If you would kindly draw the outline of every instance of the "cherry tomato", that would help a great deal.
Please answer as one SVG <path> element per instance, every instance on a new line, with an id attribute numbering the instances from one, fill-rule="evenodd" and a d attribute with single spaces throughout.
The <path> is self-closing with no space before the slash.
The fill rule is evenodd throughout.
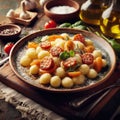
<path id="1" fill-rule="evenodd" d="M 90 53 L 83 53 L 85 54 L 81 55 L 82 59 L 82 61 L 84 64 L 88 64 L 89 65 L 93 63 L 94 59 L 93 55 Z"/>
<path id="2" fill-rule="evenodd" d="M 77 62 L 75 58 L 70 58 L 66 59 L 64 62 L 63 60 L 63 65 L 67 68 L 74 66 L 78 63 Z"/>
<path id="3" fill-rule="evenodd" d="M 75 34 L 73 38 L 73 40 L 83 42 L 81 43 L 85 44 L 85 39 L 83 35 L 81 34 Z"/>
<path id="4" fill-rule="evenodd" d="M 51 43 L 47 41 L 42 42 L 40 43 L 40 47 L 44 49 L 49 49 L 51 47 Z"/>
<path id="5" fill-rule="evenodd" d="M 40 65 L 40 69 L 45 70 L 47 70 L 53 67 L 54 66 L 54 62 L 52 58 L 50 57 L 45 57 L 41 60 Z"/>
<path id="6" fill-rule="evenodd" d="M 51 55 L 55 57 L 56 55 L 56 57 L 60 55 L 59 54 L 63 51 L 62 48 L 59 47 L 59 46 L 55 46 L 51 48 L 50 51 L 51 54 L 53 54 Z"/>
<path id="7" fill-rule="evenodd" d="M 8 43 L 4 46 L 4 50 L 6 54 L 7 53 L 9 55 L 11 49 L 14 45 L 14 43 L 10 42 Z"/>
<path id="8" fill-rule="evenodd" d="M 45 29 L 54 28 L 56 28 L 57 25 L 55 21 L 51 20 L 47 22 L 46 22 L 44 26 Z"/>

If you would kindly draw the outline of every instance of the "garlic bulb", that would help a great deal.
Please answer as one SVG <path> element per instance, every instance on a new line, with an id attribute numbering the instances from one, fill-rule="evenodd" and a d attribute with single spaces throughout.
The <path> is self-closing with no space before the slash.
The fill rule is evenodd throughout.
<path id="1" fill-rule="evenodd" d="M 36 9 L 37 5 L 35 0 L 23 0 L 25 4 L 25 10 L 29 10 L 27 11 L 31 10 Z"/>
<path id="2" fill-rule="evenodd" d="M 23 19 L 30 19 L 31 18 L 29 13 L 25 10 L 25 2 L 23 1 L 21 2 L 22 12 L 20 14 L 20 18 Z"/>

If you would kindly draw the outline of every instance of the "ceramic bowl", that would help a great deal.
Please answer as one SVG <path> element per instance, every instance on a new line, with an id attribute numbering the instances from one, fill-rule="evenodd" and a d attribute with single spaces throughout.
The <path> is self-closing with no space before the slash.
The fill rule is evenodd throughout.
<path id="1" fill-rule="evenodd" d="M 19 38 L 19 36 L 21 32 L 21 27 L 15 24 L 6 24 L 4 25 L 0 25 L 0 39 L 10 40 L 11 39 L 16 39 L 18 36 Z"/>
<path id="2" fill-rule="evenodd" d="M 45 15 L 49 17 L 51 19 L 59 23 L 66 22 L 71 21 L 69 22 L 77 20 L 79 17 L 79 13 L 80 7 L 78 3 L 76 1 L 72 0 L 51 0 L 47 2 L 46 2 L 44 6 L 44 11 Z M 71 12 L 67 10 L 69 9 L 67 8 L 66 7 L 67 11 L 65 10 L 63 10 L 65 6 L 70 7 L 72 9 L 73 8 L 74 10 L 73 11 L 71 10 Z M 50 10 L 56 7 L 56 8 L 59 7 L 59 11 L 55 10 L 55 11 Z"/>
<path id="3" fill-rule="evenodd" d="M 55 29 L 41 30 L 27 36 L 18 41 L 17 42 L 14 46 L 11 52 L 9 60 L 10 64 L 11 67 L 14 72 L 21 80 L 29 85 L 34 88 L 37 88 L 38 90 L 42 90 L 57 93 L 67 93 L 82 92 L 91 91 L 97 89 L 101 89 L 107 83 L 113 82 L 112 81 L 112 79 L 109 79 L 112 74 L 113 74 L 116 64 L 116 57 L 114 51 L 110 45 L 110 44 L 105 41 L 105 40 L 98 36 L 93 33 L 87 31 L 71 29 L 64 28 L 64 29 L 57 28 Z M 106 69 L 105 69 L 99 74 L 100 76 L 93 80 L 92 79 L 88 79 L 84 85 L 80 86 L 74 86 L 71 88 L 66 88 L 60 87 L 58 88 L 54 88 L 49 85 L 44 85 L 40 84 L 38 79 L 39 79 L 40 76 L 38 76 L 38 78 L 36 78 L 28 74 L 28 72 L 25 68 L 20 65 L 20 59 L 25 53 L 27 46 L 26 48 L 27 43 L 36 39 L 37 40 L 40 36 L 40 38 L 43 36 L 57 34 L 63 34 L 61 33 L 66 33 L 70 35 L 74 35 L 80 33 L 86 38 L 92 40 L 96 47 L 105 52 L 103 53 L 106 54 L 106 60 L 108 61 L 108 65 Z"/>

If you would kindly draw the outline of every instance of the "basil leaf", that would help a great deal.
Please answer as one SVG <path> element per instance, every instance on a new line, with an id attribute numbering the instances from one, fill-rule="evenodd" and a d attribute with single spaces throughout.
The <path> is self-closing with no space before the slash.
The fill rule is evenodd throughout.
<path id="1" fill-rule="evenodd" d="M 60 59 L 64 60 L 70 57 L 70 54 L 66 51 L 62 52 L 60 55 Z"/>
<path id="2" fill-rule="evenodd" d="M 75 56 L 75 52 L 72 50 L 70 50 L 69 55 L 70 53 L 70 57 L 74 57 Z"/>

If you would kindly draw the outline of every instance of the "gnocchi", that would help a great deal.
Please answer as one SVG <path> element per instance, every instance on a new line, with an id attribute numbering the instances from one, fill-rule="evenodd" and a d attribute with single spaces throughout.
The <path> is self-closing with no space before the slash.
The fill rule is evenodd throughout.
<path id="1" fill-rule="evenodd" d="M 60 76 L 58 77 L 63 78 L 64 77 L 66 73 L 64 69 L 62 67 L 58 67 L 56 70 L 55 75 Z"/>
<path id="2" fill-rule="evenodd" d="M 102 57 L 102 53 L 101 50 L 94 50 L 93 53 L 94 58 L 101 57 Z"/>
<path id="3" fill-rule="evenodd" d="M 57 88 L 55 87 L 60 87 L 61 83 L 61 78 L 58 76 L 53 76 L 50 80 L 50 84 L 51 86 Z"/>
<path id="4" fill-rule="evenodd" d="M 26 55 L 28 56 L 32 59 L 38 58 L 37 57 L 36 49 L 34 48 L 29 48 L 28 50 L 27 48 Z"/>
<path id="5" fill-rule="evenodd" d="M 87 78 L 92 78 L 92 79 L 97 77 L 97 71 L 96 73 L 95 69 L 90 69 L 87 75 L 89 77 Z"/>
<path id="6" fill-rule="evenodd" d="M 23 55 L 21 59 L 20 60 L 20 64 L 25 67 L 29 66 L 32 60 L 31 58 L 26 55 L 24 57 Z"/>
<path id="7" fill-rule="evenodd" d="M 74 84 L 79 85 L 83 84 L 85 81 L 85 76 L 83 75 L 79 75 L 78 77 L 74 77 L 73 80 Z"/>
<path id="8" fill-rule="evenodd" d="M 39 83 L 42 84 L 49 84 L 50 83 L 51 75 L 52 74 L 46 73 L 44 74 L 42 74 L 39 79 Z"/>
<path id="9" fill-rule="evenodd" d="M 95 46 L 92 40 L 85 38 L 80 34 L 70 35 L 66 33 L 61 33 L 63 34 L 59 34 L 42 36 L 41 41 L 39 41 L 36 45 L 36 47 L 25 47 L 25 53 L 20 59 L 20 65 L 24 68 L 25 68 L 29 71 L 29 75 L 37 76 L 37 78 L 35 78 L 39 81 L 39 85 L 40 84 L 52 87 L 57 89 L 61 88 L 65 88 L 70 89 L 75 87 L 78 86 L 84 85 L 87 80 L 91 80 L 92 81 L 96 79 L 98 77 L 99 79 L 99 74 L 102 70 L 103 69 L 108 66 L 108 61 L 107 63 L 106 55 L 100 49 Z M 95 61 L 99 56 L 102 62 L 101 66 L 99 65 L 99 61 L 95 63 Z M 95 49 L 89 50 L 85 50 L 90 46 L 91 46 Z M 101 69 L 97 68 L 95 67 L 100 67 Z M 97 72 L 97 69 L 101 70 Z M 34 43 L 33 40 L 31 44 Z M 83 38 L 81 41 L 81 37 Z"/>
<path id="10" fill-rule="evenodd" d="M 39 72 L 39 67 L 36 65 L 32 65 L 29 70 L 29 73 L 35 75 L 33 74 L 38 74 Z"/>
<path id="11" fill-rule="evenodd" d="M 62 85 L 66 88 L 71 88 L 73 85 L 73 80 L 71 78 L 67 77 L 66 77 L 62 79 Z"/>
<path id="12" fill-rule="evenodd" d="M 50 55 L 48 51 L 43 50 L 38 53 L 38 58 L 41 59 L 45 57 L 45 56 L 49 56 Z"/>
<path id="13" fill-rule="evenodd" d="M 87 64 L 83 64 L 81 65 L 79 70 L 81 71 L 83 75 L 85 75 L 89 72 L 90 68 Z"/>

